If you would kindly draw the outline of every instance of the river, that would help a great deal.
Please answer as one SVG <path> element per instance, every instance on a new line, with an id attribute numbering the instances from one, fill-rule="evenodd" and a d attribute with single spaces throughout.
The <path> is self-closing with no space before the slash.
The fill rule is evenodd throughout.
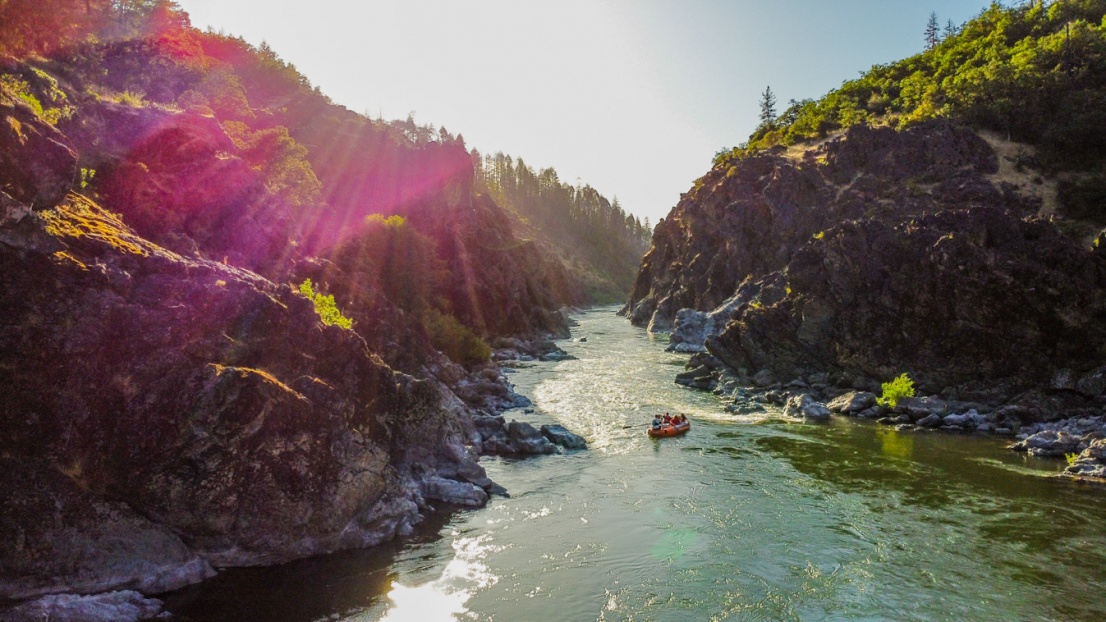
<path id="1" fill-rule="evenodd" d="M 557 422 L 588 439 L 589 450 L 527 459 L 482 458 L 490 476 L 509 490 L 510 498 L 495 497 L 484 510 L 439 513 L 429 518 L 414 537 L 369 551 L 350 552 L 271 568 L 234 570 L 169 598 L 168 607 L 185 620 L 370 621 L 803 620 L 1106 620 L 1106 489 L 1047 478 L 1062 467 L 1062 461 L 1037 459 L 1005 450 L 1006 440 L 983 436 L 908 432 L 840 417 L 820 425 L 782 420 L 777 412 L 747 416 L 726 415 L 717 397 L 673 384 L 687 357 L 664 352 L 664 344 L 604 308 L 578 314 L 572 340 L 560 344 L 576 360 L 526 364 L 509 374 L 518 391 L 534 400 L 534 412 L 512 411 L 505 416 L 536 424 Z M 644 434 L 652 414 L 657 411 L 686 412 L 694 425 L 686 436 L 655 441 Z"/>

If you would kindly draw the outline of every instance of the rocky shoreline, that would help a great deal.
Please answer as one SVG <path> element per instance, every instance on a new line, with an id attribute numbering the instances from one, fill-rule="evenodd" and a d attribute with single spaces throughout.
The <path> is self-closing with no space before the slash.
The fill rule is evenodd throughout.
<path id="1" fill-rule="evenodd" d="M 115 620 L 119 621 L 158 619 L 167 616 L 157 595 L 214 577 L 217 567 L 273 563 L 271 558 L 244 559 L 240 552 L 234 555 L 194 552 L 173 533 L 138 516 L 125 504 L 82 499 L 66 502 L 75 506 L 92 505 L 96 514 L 83 522 L 66 518 L 63 532 L 50 535 L 62 546 L 81 546 L 77 540 L 87 540 L 86 549 L 103 551 L 102 539 L 113 541 L 114 556 L 82 557 L 79 568 L 49 584 L 36 580 L 33 573 L 4 580 L 0 616 L 2 622 Z M 452 407 L 466 432 L 435 451 L 452 457 L 444 461 L 422 453 L 427 448 L 412 443 L 397 470 L 396 495 L 363 516 L 356 546 L 366 547 L 409 534 L 421 515 L 435 510 L 434 504 L 470 509 L 484 507 L 493 495 L 509 496 L 508 491 L 490 479 L 477 459 L 483 454 L 522 457 L 554 454 L 588 448 L 585 439 L 556 424 L 536 427 L 528 423 L 504 418 L 502 411 L 531 406 L 529 399 L 516 393 L 497 363 L 489 363 L 455 383 Z M 25 463 L 4 458 L 0 467 L 0 488 L 17 493 L 6 501 L 20 506 L 23 512 L 36 512 L 35 503 L 55 503 L 60 488 L 77 497 L 82 494 L 67 477 L 48 468 L 30 469 Z M 495 351 L 495 359 L 505 365 L 540 360 L 561 360 L 567 355 L 547 336 L 536 340 L 510 339 L 506 348 Z M 8 573 L 18 572 L 20 551 L 33 552 L 23 531 L 19 531 L 14 540 L 15 554 L 6 554 Z M 315 543 L 316 551 L 303 551 L 308 556 L 351 546 L 350 540 L 340 544 Z M 14 485 L 14 480 L 32 481 L 32 488 L 56 494 L 27 495 L 27 486 Z M 381 517 L 375 521 L 366 521 L 367 514 Z"/>
<path id="2" fill-rule="evenodd" d="M 864 378 L 843 378 L 841 374 L 817 373 L 783 382 L 777 381 L 770 372 L 761 372 L 751 378 L 736 375 L 710 355 L 698 354 L 692 357 L 688 371 L 678 375 L 676 383 L 696 389 L 711 391 L 724 401 L 726 412 L 737 414 L 765 413 L 768 406 L 782 409 L 782 417 L 812 421 L 824 421 L 835 415 L 871 420 L 902 432 L 940 431 L 948 433 L 993 435 L 1012 439 L 1009 449 L 1039 457 L 1066 459 L 1069 465 L 1058 476 L 1106 484 L 1106 413 L 1088 404 L 1098 404 L 1095 381 L 1103 376 L 1100 370 L 1087 374 L 1075 384 L 1084 388 L 1082 393 L 1072 390 L 1061 396 L 1032 393 L 1016 403 L 1001 405 L 942 399 L 936 396 L 898 398 L 894 407 L 878 403 L 879 382 Z M 1056 410 L 1057 400 L 1084 402 L 1084 406 L 1065 412 Z M 1061 383 L 1070 376 L 1063 375 L 1057 380 Z"/>
<path id="3" fill-rule="evenodd" d="M 903 129 L 855 126 L 821 144 L 747 152 L 740 157 L 720 158 L 658 226 L 624 313 L 635 324 L 670 336 L 669 350 L 693 354 L 677 383 L 722 394 L 736 413 L 772 403 L 791 415 L 817 420 L 845 412 L 908 429 L 1007 434 L 1025 451 L 1071 458 L 1067 476 L 1093 479 L 1103 474 L 1099 438 L 1106 402 L 1106 234 L 1093 241 L 1068 235 L 1028 170 L 996 149 L 996 139 L 948 121 L 931 121 Z M 923 398 L 904 400 L 893 409 L 873 403 L 881 384 L 907 372 Z M 835 399 L 859 391 L 863 407 L 834 410 Z"/>

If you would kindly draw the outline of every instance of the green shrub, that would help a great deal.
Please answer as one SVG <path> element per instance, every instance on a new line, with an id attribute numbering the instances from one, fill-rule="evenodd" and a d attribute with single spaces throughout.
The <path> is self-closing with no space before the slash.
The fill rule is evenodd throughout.
<path id="1" fill-rule="evenodd" d="M 1079 457 L 1079 453 L 1072 452 L 1070 453 L 1066 453 L 1065 456 L 1068 465 L 1070 466 L 1075 464 Z"/>
<path id="2" fill-rule="evenodd" d="M 876 400 L 878 404 L 892 408 L 896 406 L 899 399 L 905 397 L 913 397 L 915 393 L 913 382 L 905 372 L 891 381 L 882 384 L 882 396 Z"/>
<path id="3" fill-rule="evenodd" d="M 488 345 L 475 333 L 452 316 L 431 308 L 425 313 L 423 322 L 424 328 L 434 347 L 454 361 L 467 366 L 486 361 L 490 358 L 491 351 Z"/>
<path id="4" fill-rule="evenodd" d="M 314 291 L 311 279 L 306 279 L 298 288 L 299 293 L 305 296 L 314 302 L 316 312 L 319 316 L 322 322 L 327 325 L 336 325 L 344 329 L 351 329 L 352 325 L 352 320 L 343 316 L 337 306 L 333 295 L 325 295 Z"/>

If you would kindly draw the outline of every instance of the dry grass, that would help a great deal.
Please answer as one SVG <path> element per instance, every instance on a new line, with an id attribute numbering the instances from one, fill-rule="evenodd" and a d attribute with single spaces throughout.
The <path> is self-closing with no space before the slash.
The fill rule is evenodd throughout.
<path id="1" fill-rule="evenodd" d="M 1017 163 L 1019 159 L 1035 157 L 1037 151 L 1031 146 L 1006 139 L 996 133 L 987 131 L 978 131 L 979 135 L 994 149 L 998 157 L 999 172 L 988 177 L 992 183 L 1006 182 L 1016 186 L 1023 195 L 1041 199 L 1041 214 L 1047 216 L 1056 214 L 1059 204 L 1056 180 L 1043 178 L 1040 174 L 1026 167 L 1018 168 Z"/>
<path id="2" fill-rule="evenodd" d="M 87 238 L 105 243 L 122 252 L 136 255 L 149 256 L 154 249 L 153 245 L 132 233 L 119 216 L 103 209 L 90 200 L 80 195 L 71 194 L 66 201 L 54 209 L 42 213 L 42 217 L 46 222 L 46 232 L 62 240 L 67 238 L 74 239 Z"/>
<path id="3" fill-rule="evenodd" d="M 786 158 L 795 161 L 802 161 L 806 158 L 807 154 L 816 151 L 826 144 L 843 136 L 846 130 L 842 129 L 830 133 L 824 138 L 815 141 L 799 143 L 791 146 L 781 155 Z"/>

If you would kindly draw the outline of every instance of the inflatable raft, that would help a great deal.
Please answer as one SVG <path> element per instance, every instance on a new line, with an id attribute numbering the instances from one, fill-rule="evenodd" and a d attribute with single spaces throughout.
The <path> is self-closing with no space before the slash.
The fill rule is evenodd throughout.
<path id="1" fill-rule="evenodd" d="M 690 421 L 684 421 L 676 425 L 668 424 L 664 424 L 660 427 L 656 429 L 651 427 L 647 429 L 647 434 L 651 437 L 658 438 L 676 436 L 683 434 L 689 431 L 690 427 Z"/>

